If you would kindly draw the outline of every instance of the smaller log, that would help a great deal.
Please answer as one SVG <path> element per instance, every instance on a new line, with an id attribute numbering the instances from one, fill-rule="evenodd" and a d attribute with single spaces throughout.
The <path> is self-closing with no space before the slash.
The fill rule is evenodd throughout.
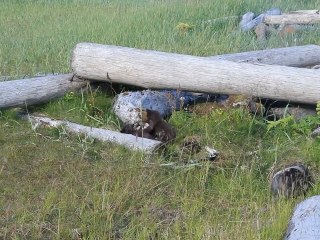
<path id="1" fill-rule="evenodd" d="M 312 24 L 319 23 L 320 21 L 320 14 L 284 14 L 282 15 L 266 15 L 264 18 L 263 22 L 266 24 Z"/>
<path id="2" fill-rule="evenodd" d="M 62 96 L 69 91 L 74 91 L 79 89 L 87 85 L 87 82 L 79 79 L 73 78 L 73 74 L 62 74 L 60 75 L 48 75 L 48 76 L 17 80 L 5 81 L 0 82 L 0 109 L 13 107 L 24 106 L 43 103 Z"/>
<path id="3" fill-rule="evenodd" d="M 54 127 L 58 127 L 61 126 L 65 128 L 68 132 L 79 134 L 84 134 L 91 138 L 99 140 L 103 142 L 112 142 L 120 145 L 132 150 L 140 150 L 147 153 L 151 153 L 162 145 L 164 144 L 159 141 L 138 137 L 134 136 L 130 134 L 125 134 L 109 130 L 99 128 L 95 128 L 78 124 L 63 120 L 56 120 L 46 117 L 29 115 L 24 117 L 33 123 L 35 128 L 42 125 Z"/>
<path id="4" fill-rule="evenodd" d="M 284 240 L 320 240 L 320 194 L 309 198 L 298 204 L 295 209 L 284 238 Z"/>
<path id="5" fill-rule="evenodd" d="M 316 9 L 312 9 L 314 10 L 302 10 L 290 11 L 286 13 L 283 14 L 319 14 L 320 12 L 320 10 Z"/>
<path id="6" fill-rule="evenodd" d="M 237 62 L 258 63 L 260 64 L 277 65 L 295 67 L 301 67 L 312 66 L 316 65 L 320 63 L 320 46 L 316 45 L 306 45 L 302 46 L 297 46 L 281 48 L 277 48 L 261 50 L 245 52 L 228 54 L 213 56 L 207 58 L 214 60 L 225 60 Z"/>

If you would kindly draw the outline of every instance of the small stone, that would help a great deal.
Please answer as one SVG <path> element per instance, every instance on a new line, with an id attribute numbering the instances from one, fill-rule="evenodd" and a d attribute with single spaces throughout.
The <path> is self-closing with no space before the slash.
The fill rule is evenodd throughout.
<path id="1" fill-rule="evenodd" d="M 182 144 L 181 145 L 181 150 L 184 152 L 182 153 L 193 154 L 200 152 L 201 148 L 200 141 L 200 137 L 198 136 L 187 136 L 184 140 Z"/>
<path id="2" fill-rule="evenodd" d="M 253 12 L 249 12 L 245 13 L 242 17 L 242 18 L 240 22 L 240 27 L 243 31 L 247 31 L 252 29 L 254 26 L 252 25 L 252 21 L 255 15 Z"/>
<path id="3" fill-rule="evenodd" d="M 312 186 L 314 182 L 313 178 L 311 175 L 309 168 L 305 166 L 301 163 L 292 163 L 277 171 L 273 175 L 271 181 L 271 191 L 274 195 L 278 197 L 283 196 L 287 198 L 291 197 L 295 197 L 306 193 Z"/>
<path id="4" fill-rule="evenodd" d="M 281 15 L 282 13 L 281 9 L 275 7 L 273 8 L 272 8 L 266 11 L 266 15 Z"/>
<path id="5" fill-rule="evenodd" d="M 207 152 L 208 156 L 207 154 L 207 160 L 212 161 L 213 161 L 218 157 L 219 153 L 218 151 L 211 147 L 206 146 L 205 148 Z"/>
<path id="6" fill-rule="evenodd" d="M 320 136 L 320 127 L 319 127 L 314 130 L 313 131 L 310 135 L 312 138 L 316 138 L 316 137 Z"/>

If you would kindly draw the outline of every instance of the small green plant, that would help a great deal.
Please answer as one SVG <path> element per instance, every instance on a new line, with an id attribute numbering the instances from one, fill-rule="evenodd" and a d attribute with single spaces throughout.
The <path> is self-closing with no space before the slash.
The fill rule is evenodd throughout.
<path id="1" fill-rule="evenodd" d="M 320 122 L 319 115 L 315 115 L 317 116 L 309 116 L 305 117 L 297 122 L 293 124 L 293 129 L 297 132 L 299 133 L 308 135 L 309 134 L 318 126 Z"/>
<path id="2" fill-rule="evenodd" d="M 185 34 L 194 28 L 194 25 L 191 25 L 187 23 L 183 23 L 181 22 L 175 27 L 179 30 L 180 34 Z"/>
<path id="3" fill-rule="evenodd" d="M 306 135 L 310 134 L 313 129 L 319 125 L 319 115 L 315 116 L 308 116 L 301 119 L 297 121 L 291 116 L 288 116 L 275 121 L 267 121 L 267 132 L 277 129 L 277 130 L 289 132 L 294 133 L 302 134 Z"/>
<path id="4" fill-rule="evenodd" d="M 63 99 L 67 102 L 69 102 L 75 99 L 75 93 L 71 91 L 72 92 L 70 92 L 66 94 L 65 95 Z"/>
<path id="5" fill-rule="evenodd" d="M 267 133 L 271 130 L 277 128 L 282 130 L 286 129 L 291 125 L 294 123 L 294 118 L 292 116 L 288 116 L 286 117 L 285 117 L 275 121 L 267 121 Z"/>
<path id="6" fill-rule="evenodd" d="M 320 115 L 320 101 L 318 101 L 316 107 L 317 115 Z"/>

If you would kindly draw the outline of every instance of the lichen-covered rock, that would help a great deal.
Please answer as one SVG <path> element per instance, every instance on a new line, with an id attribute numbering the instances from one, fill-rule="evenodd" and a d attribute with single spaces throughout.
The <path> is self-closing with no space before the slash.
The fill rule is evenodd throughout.
<path id="1" fill-rule="evenodd" d="M 207 101 L 207 100 L 215 97 L 215 95 L 201 94 L 197 94 L 188 92 L 172 90 L 155 91 L 151 90 L 143 90 L 145 91 L 127 92 L 123 92 L 117 96 L 114 102 L 113 109 L 115 113 L 123 123 L 131 124 L 135 124 L 141 122 L 141 112 L 146 109 L 154 110 L 160 113 L 162 118 L 170 116 L 173 110 L 178 110 L 182 109 L 186 106 L 196 101 Z"/>
<path id="2" fill-rule="evenodd" d="M 290 221 L 288 228 L 284 237 L 284 240 L 320 240 L 320 196 L 319 196 L 314 196 L 307 199 L 298 204 L 295 208 L 294 213 Z"/>

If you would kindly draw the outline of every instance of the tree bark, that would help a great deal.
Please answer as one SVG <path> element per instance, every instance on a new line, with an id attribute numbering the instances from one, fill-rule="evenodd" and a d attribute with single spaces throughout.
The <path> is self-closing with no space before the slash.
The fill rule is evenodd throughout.
<path id="1" fill-rule="evenodd" d="M 161 89 L 177 89 L 198 92 L 202 92 L 228 94 L 242 94 L 275 99 L 305 103 L 310 104 L 314 104 L 319 100 L 320 82 L 320 76 L 317 70 L 277 66 L 243 63 L 239 63 L 222 60 L 212 60 L 208 58 L 154 51 L 142 50 L 124 47 L 110 46 L 88 43 L 79 43 L 74 49 L 71 63 L 73 71 L 79 78 L 92 79 L 134 85 L 146 88 Z"/>
<path id="2" fill-rule="evenodd" d="M 164 144 L 159 141 L 139 137 L 129 134 L 125 134 L 109 130 L 80 125 L 68 121 L 51 119 L 46 117 L 34 116 L 29 115 L 24 117 L 31 121 L 35 128 L 42 125 L 54 127 L 58 127 L 60 126 L 65 128 L 69 132 L 79 134 L 84 134 L 91 138 L 99 140 L 103 142 L 112 142 L 123 146 L 129 149 L 134 150 L 138 150 L 143 151 L 147 153 L 151 153 L 158 148 Z"/>
<path id="3" fill-rule="evenodd" d="M 214 60 L 225 60 L 237 62 L 258 63 L 263 64 L 276 65 L 296 67 L 301 67 L 312 66 L 316 65 L 320 63 L 320 46 L 316 45 L 307 45 L 303 46 L 295 46 L 291 47 L 270 49 L 253 51 L 237 53 L 220 55 L 209 57 L 207 58 Z"/>
<path id="4" fill-rule="evenodd" d="M 284 238 L 286 240 L 316 240 L 320 239 L 320 195 L 314 196 L 307 199 L 297 205 L 295 209 Z"/>
<path id="5" fill-rule="evenodd" d="M 12 107 L 25 106 L 42 103 L 49 101 L 55 98 L 63 96 L 66 92 L 76 90 L 86 86 L 86 81 L 80 80 L 73 80 L 73 74 L 62 74 L 60 75 L 51 75 L 43 77 L 38 77 L 34 78 L 17 80 L 7 81 L 0 82 L 0 108 L 7 108 Z"/>
<path id="6" fill-rule="evenodd" d="M 320 15 L 318 14 L 285 14 L 281 15 L 266 15 L 264 18 L 263 22 L 266 24 L 312 24 L 319 23 L 320 21 Z"/>

